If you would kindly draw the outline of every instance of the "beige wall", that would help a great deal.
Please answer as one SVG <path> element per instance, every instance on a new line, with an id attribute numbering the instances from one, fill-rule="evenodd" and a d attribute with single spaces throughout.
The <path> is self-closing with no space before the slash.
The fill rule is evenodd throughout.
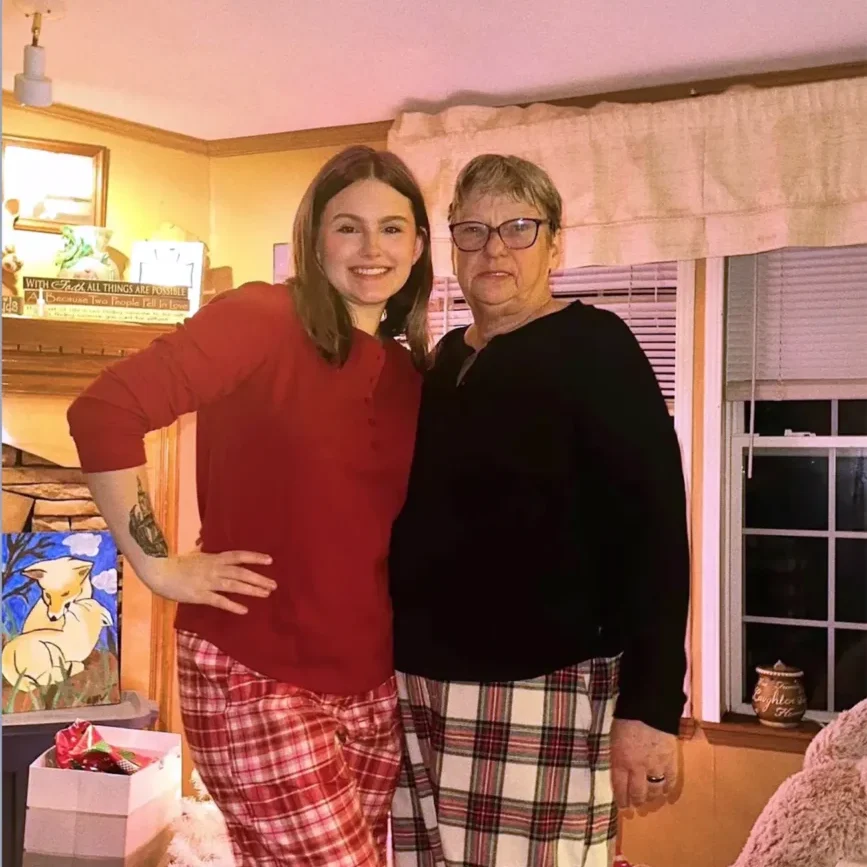
<path id="1" fill-rule="evenodd" d="M 107 216 L 105 225 L 114 231 L 110 246 L 129 258 L 133 241 L 145 239 L 164 222 L 175 223 L 204 241 L 208 238 L 210 222 L 209 161 L 205 155 L 187 153 L 29 111 L 4 106 L 2 110 L 3 134 L 17 135 L 99 145 L 109 147 Z M 15 241 L 19 257 L 24 263 L 22 274 L 36 276 L 55 276 L 54 257 L 62 245 L 60 235 L 17 230 Z"/>
<path id="2" fill-rule="evenodd" d="M 628 816 L 622 824 L 623 852 L 632 863 L 658 867 L 686 867 L 729 867 L 740 852 L 753 824 L 770 797 L 783 780 L 800 769 L 802 757 L 798 755 L 710 745 L 700 730 L 693 739 L 681 742 L 682 779 L 679 790 L 668 803 L 660 808 Z"/>
<path id="3" fill-rule="evenodd" d="M 322 147 L 236 157 L 216 157 L 187 153 L 29 111 L 3 106 L 3 133 L 108 146 L 109 152 L 107 225 L 114 232 L 110 245 L 129 257 L 132 241 L 145 238 L 164 222 L 174 223 L 209 244 L 211 268 L 231 267 L 234 286 L 252 280 L 271 279 L 273 244 L 290 241 L 293 217 L 306 187 L 321 165 L 340 148 Z M 15 238 L 19 256 L 25 264 L 24 275 L 49 276 L 55 274 L 54 256 L 61 245 L 60 236 L 19 230 Z M 385 140 L 363 143 L 385 149 Z"/>
<path id="4" fill-rule="evenodd" d="M 211 264 L 215 267 L 232 267 L 234 286 L 253 280 L 270 280 L 272 276 L 272 256 L 274 243 L 291 242 L 292 224 L 297 207 L 306 188 L 324 162 L 341 148 L 313 148 L 255 155 L 215 158 L 211 162 Z M 386 147 L 383 141 L 366 143 L 378 148 Z"/>

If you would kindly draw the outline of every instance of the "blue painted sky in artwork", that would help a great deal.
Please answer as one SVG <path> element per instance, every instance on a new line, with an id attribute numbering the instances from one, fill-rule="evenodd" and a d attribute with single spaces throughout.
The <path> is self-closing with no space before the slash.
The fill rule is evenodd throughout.
<path id="1" fill-rule="evenodd" d="M 96 648 L 116 650 L 118 646 L 117 574 L 118 556 L 116 544 L 108 531 L 77 531 L 13 534 L 2 534 L 2 569 L 5 576 L 10 554 L 17 540 L 24 539 L 28 550 L 15 565 L 16 571 L 4 581 L 2 591 L 3 600 L 2 609 L 3 627 L 9 635 L 18 634 L 24 621 L 32 608 L 40 600 L 41 592 L 37 583 L 28 581 L 19 571 L 41 561 L 69 557 L 95 563 L 90 577 L 94 588 L 93 597 L 111 613 L 114 626 L 103 630 Z M 9 594 L 29 584 L 26 596 Z"/>

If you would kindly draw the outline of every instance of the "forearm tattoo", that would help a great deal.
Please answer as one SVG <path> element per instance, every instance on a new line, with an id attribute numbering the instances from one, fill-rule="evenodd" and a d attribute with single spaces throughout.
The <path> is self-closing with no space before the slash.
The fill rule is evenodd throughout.
<path id="1" fill-rule="evenodd" d="M 153 557 L 163 558 L 168 556 L 168 546 L 165 538 L 156 521 L 149 495 L 141 483 L 141 479 L 137 477 L 137 502 L 130 511 L 129 522 L 129 531 L 131 536 L 137 543 L 144 553 Z"/>

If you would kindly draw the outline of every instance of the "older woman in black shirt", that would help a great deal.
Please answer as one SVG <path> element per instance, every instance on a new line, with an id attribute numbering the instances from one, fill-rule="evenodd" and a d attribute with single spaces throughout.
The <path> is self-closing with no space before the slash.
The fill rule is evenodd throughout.
<path id="1" fill-rule="evenodd" d="M 676 734 L 684 703 L 685 635 L 689 589 L 689 564 L 684 485 L 677 435 L 650 365 L 628 327 L 615 314 L 552 298 L 548 276 L 560 260 L 561 199 L 546 172 L 517 157 L 486 155 L 475 158 L 460 174 L 449 213 L 457 278 L 475 317 L 473 325 L 445 335 L 425 382 L 414 461 L 406 504 L 394 527 L 390 560 L 398 676 L 407 751 L 393 813 L 397 867 L 454 867 L 458 865 L 608 867 L 616 828 L 616 802 L 625 808 L 665 794 L 676 780 Z"/>

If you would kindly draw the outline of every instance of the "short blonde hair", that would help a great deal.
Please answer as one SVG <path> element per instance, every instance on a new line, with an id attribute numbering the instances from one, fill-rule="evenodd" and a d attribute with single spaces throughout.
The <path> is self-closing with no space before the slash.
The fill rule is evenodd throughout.
<path id="1" fill-rule="evenodd" d="M 533 205 L 545 216 L 552 234 L 558 233 L 562 225 L 562 199 L 549 175 L 537 165 L 520 157 L 510 155 L 482 154 L 472 159 L 461 171 L 456 181 L 453 198 L 448 211 L 448 218 L 450 223 L 469 197 L 476 195 L 501 195 Z"/>

